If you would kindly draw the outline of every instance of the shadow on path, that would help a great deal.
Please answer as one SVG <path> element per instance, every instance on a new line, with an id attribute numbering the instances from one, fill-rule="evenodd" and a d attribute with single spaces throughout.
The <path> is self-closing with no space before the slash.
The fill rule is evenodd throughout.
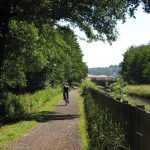
<path id="1" fill-rule="evenodd" d="M 6 124 L 4 122 L 4 125 L 8 124 L 11 124 L 16 123 L 20 121 L 27 121 L 34 120 L 38 122 L 43 122 L 55 120 L 67 120 L 72 119 L 79 118 L 79 115 L 71 114 L 63 114 L 55 112 L 44 111 L 39 111 L 41 112 L 30 113 L 28 114 L 24 114 L 26 115 L 22 117 L 13 121 L 11 121 L 9 122 L 8 120 Z M 61 104 L 59 105 L 55 105 L 55 107 L 61 107 L 65 106 L 66 108 L 66 105 Z"/>
<path id="2" fill-rule="evenodd" d="M 29 120 L 36 120 L 38 122 L 44 122 L 56 120 L 68 120 L 72 119 L 79 118 L 79 115 L 73 114 L 62 114 L 55 112 L 42 111 L 42 112 L 33 113 L 28 115 L 29 116 L 24 119 L 28 121 Z"/>
<path id="3" fill-rule="evenodd" d="M 51 115 L 46 116 L 42 121 L 41 119 L 41 122 L 45 122 L 55 120 L 69 120 L 77 118 L 79 118 L 79 115 L 73 114 L 61 114 L 55 115 L 57 114 L 53 115 L 49 114 Z"/>

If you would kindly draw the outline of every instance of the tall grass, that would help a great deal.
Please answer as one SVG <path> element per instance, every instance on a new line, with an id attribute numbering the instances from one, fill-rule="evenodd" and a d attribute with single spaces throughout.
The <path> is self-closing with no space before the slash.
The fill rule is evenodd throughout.
<path id="1" fill-rule="evenodd" d="M 150 98 L 150 85 L 127 85 L 126 88 L 128 90 L 129 94 L 138 96 L 148 98 Z"/>
<path id="2" fill-rule="evenodd" d="M 21 95 L 19 96 L 21 103 L 26 111 L 26 113 L 28 113 L 34 111 L 43 105 L 47 102 L 51 100 L 54 96 L 58 95 L 62 92 L 61 91 L 60 87 L 56 87 L 58 88 L 50 88 L 39 91 L 33 94 L 29 94 Z"/>

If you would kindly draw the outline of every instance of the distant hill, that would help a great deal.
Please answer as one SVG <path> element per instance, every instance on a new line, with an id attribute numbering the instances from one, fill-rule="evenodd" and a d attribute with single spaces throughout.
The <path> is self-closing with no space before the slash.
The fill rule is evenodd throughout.
<path id="1" fill-rule="evenodd" d="M 120 71 L 120 69 L 119 65 L 112 65 L 108 67 L 102 67 L 90 68 L 88 69 L 88 73 L 94 75 L 105 75 L 118 76 Z"/>

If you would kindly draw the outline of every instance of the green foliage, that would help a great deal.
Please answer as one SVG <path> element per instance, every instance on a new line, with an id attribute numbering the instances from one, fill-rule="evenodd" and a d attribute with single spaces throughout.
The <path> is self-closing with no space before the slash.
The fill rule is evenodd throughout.
<path id="1" fill-rule="evenodd" d="M 7 53 L 3 65 L 3 70 L 1 84 L 2 88 L 8 88 L 14 91 L 30 91 L 34 92 L 36 90 L 44 88 L 48 86 L 52 86 L 63 83 L 65 79 L 71 82 L 77 82 L 86 76 L 87 70 L 87 66 L 82 61 L 82 53 L 78 43 L 76 37 L 72 31 L 68 28 L 58 29 L 52 27 L 47 24 L 42 25 L 37 28 L 34 23 L 29 23 L 24 21 L 18 21 L 12 20 L 10 23 L 10 33 L 8 37 L 7 46 L 6 45 Z"/>
<path id="2" fill-rule="evenodd" d="M 117 33 L 115 27 L 117 23 L 118 19 L 119 20 L 125 21 L 126 19 L 125 15 L 129 12 L 130 16 L 134 16 L 134 12 L 141 2 L 143 4 L 145 12 L 149 12 L 149 4 L 148 2 L 143 0 L 141 1 L 125 0 L 126 1 L 118 0 L 103 1 L 93 0 L 95 1 L 88 0 L 82 1 L 84 0 L 67 0 L 69 1 L 61 0 L 62 1 L 56 0 L 41 0 L 37 1 L 29 0 L 31 1 L 21 0 L 20 1 L 16 0 L 9 1 L 7 0 L 1 0 L 0 7 L 1 12 L 0 14 L 6 17 L 0 22 L 0 26 L 2 26 L 2 23 L 7 21 L 12 18 L 15 18 L 20 21 L 29 21 L 29 22 L 33 21 L 37 23 L 38 24 L 42 22 L 43 23 L 47 22 L 51 24 L 57 24 L 59 20 L 64 20 L 70 22 L 72 25 L 77 26 L 83 31 L 84 31 L 87 36 L 89 40 L 96 39 L 112 41 L 115 40 Z M 93 29 L 97 31 L 94 35 Z M 3 31 L 3 27 L 1 30 Z"/>
<path id="3" fill-rule="evenodd" d="M 81 89 L 81 93 L 84 95 L 86 91 L 86 89 L 90 88 L 95 89 L 99 88 L 97 86 L 97 85 L 89 80 L 85 80 L 87 79 L 83 80 L 82 81 L 80 85 Z"/>
<path id="4" fill-rule="evenodd" d="M 116 99 L 123 100 L 127 100 L 128 92 L 126 88 L 124 87 L 127 85 L 122 78 L 118 78 L 115 83 L 108 85 L 107 83 L 106 87 L 106 91 L 110 94 L 110 96 Z"/>
<path id="5" fill-rule="evenodd" d="M 51 100 L 55 95 L 56 97 L 56 95 L 61 93 L 61 91 L 60 87 L 56 87 L 58 88 L 49 88 L 44 90 L 40 90 L 40 91 L 33 93 L 35 94 L 30 94 L 20 95 L 19 98 L 20 96 L 20 101 L 22 102 L 24 107 L 26 111 L 26 113 L 29 113 L 36 109 L 37 109 L 47 102 Z"/>
<path id="6" fill-rule="evenodd" d="M 144 0 L 141 1 L 125 0 L 126 1 L 118 0 L 101 1 L 97 0 L 92 1 L 90 0 L 78 0 L 80 1 L 72 0 L 40 0 L 36 1 L 30 0 L 0 0 L 0 57 L 1 55 L 0 64 L 0 88 L 19 89 L 25 88 L 33 91 L 42 88 L 49 84 L 54 85 L 59 83 L 67 77 L 71 80 L 81 80 L 87 70 L 85 63 L 77 63 L 82 60 L 78 57 L 82 57 L 77 43 L 73 35 L 71 32 L 66 31 L 63 26 L 68 26 L 69 30 L 78 26 L 86 35 L 88 41 L 99 40 L 111 42 L 115 40 L 117 36 L 116 25 L 118 20 L 122 20 L 124 22 L 126 19 L 126 13 L 130 13 L 130 16 L 134 16 L 134 12 L 141 2 L 143 2 L 145 11 L 149 13 L 149 3 Z M 149 64 L 144 71 L 144 73 L 146 79 L 149 72 Z M 59 22 L 60 21 L 64 21 L 68 22 L 66 25 Z M 71 56 L 69 51 L 73 51 L 73 57 Z M 57 29 L 64 30 L 61 34 Z M 74 53 L 75 49 L 78 49 L 76 53 Z M 69 32 L 71 36 L 67 36 Z M 80 56 L 75 54 L 80 53 Z M 72 68 L 68 70 L 65 68 Z M 33 87 L 30 85 L 36 85 Z M 78 58 L 72 60 L 73 58 Z M 65 59 L 65 63 L 63 63 Z"/>
<path id="7" fill-rule="evenodd" d="M 100 40 L 104 41 L 106 40 L 110 43 L 116 39 L 117 33 L 115 27 L 118 20 L 125 21 L 127 12 L 130 12 L 131 16 L 134 15 L 134 11 L 140 2 L 116 0 L 107 1 L 89 0 L 84 1 L 68 0 L 69 1 L 61 0 L 40 0 L 36 1 L 30 0 L 27 1 L 23 0 L 17 1 L 19 0 L 1 0 L 0 5 L 0 53 L 1 57 L 0 62 L 0 88 L 20 90 L 27 91 L 27 90 L 34 91 L 42 88 L 48 85 L 55 85 L 67 79 L 71 82 L 75 80 L 79 81 L 86 75 L 87 69 L 86 65 L 82 61 L 82 54 L 78 43 L 74 34 L 71 30 L 71 26 L 74 27 L 78 26 L 87 36 L 89 41 L 94 40 Z M 70 23 L 69 27 L 64 27 L 58 22 L 63 20 Z M 144 71 L 145 79 L 149 71 L 149 67 L 148 65 Z M 145 8 L 148 13 L 148 6 L 144 0 Z"/>
<path id="8" fill-rule="evenodd" d="M 49 101 L 55 96 L 61 93 L 61 91 L 60 87 L 58 87 L 54 89 L 50 88 L 36 92 L 33 94 L 16 95 L 8 92 L 1 95 L 1 105 L 0 107 L 2 108 L 1 111 L 2 117 L 1 115 L 0 121 L 6 122 L 13 121 L 19 119 L 23 117 L 27 114 L 32 112 L 39 108 L 47 102 Z"/>
<path id="9" fill-rule="evenodd" d="M 42 50 L 40 52 L 37 44 L 39 38 L 38 34 L 38 30 L 33 23 L 31 24 L 26 23 L 28 22 L 20 22 L 12 20 L 10 23 L 10 34 L 9 34 L 7 43 L 6 47 L 7 51 L 7 55 L 4 57 L 6 58 L 3 63 L 3 75 L 2 73 L 3 84 L 5 85 L 13 88 L 17 86 L 22 87 L 26 86 L 26 74 L 29 73 L 33 73 L 40 70 L 45 66 L 47 62 L 45 58 L 42 54 Z"/>
<path id="10" fill-rule="evenodd" d="M 1 122 L 3 117 L 6 122 L 6 120 L 9 121 L 15 119 L 21 118 L 22 116 L 25 112 L 25 110 L 22 105 L 20 101 L 19 97 L 18 97 L 15 95 L 11 93 L 3 93 L 5 94 L 1 95 L 1 103 L 2 113 L 4 115 L 0 117 L 2 117 L 1 120 L 0 118 Z"/>
<path id="11" fill-rule="evenodd" d="M 108 111 L 101 108 L 95 105 L 94 101 L 92 98 L 91 94 L 87 92 L 85 96 L 85 109 L 87 121 L 87 128 L 89 135 L 90 149 L 95 150 L 114 150 L 127 149 L 127 144 L 125 138 L 125 136 L 123 132 L 117 124 L 113 123 L 110 116 Z"/>
<path id="12" fill-rule="evenodd" d="M 122 66 L 122 70 L 121 72 L 124 79 L 128 82 L 134 84 L 149 84 L 150 82 L 150 45 L 140 45 L 142 46 L 133 47 L 133 46 L 128 49 L 125 53 L 124 55 L 124 59 L 121 65 Z"/>

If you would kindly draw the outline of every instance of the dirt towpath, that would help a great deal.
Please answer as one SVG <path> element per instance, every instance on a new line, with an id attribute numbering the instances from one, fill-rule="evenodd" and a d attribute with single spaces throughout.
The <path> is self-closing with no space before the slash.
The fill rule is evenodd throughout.
<path id="1" fill-rule="evenodd" d="M 79 130 L 79 114 L 77 102 L 77 98 L 78 90 L 73 90 L 75 91 L 70 92 L 70 102 L 68 106 L 65 106 L 65 104 L 63 100 L 56 106 L 55 110 L 46 117 L 43 121 L 38 123 L 36 127 L 30 130 L 30 132 L 25 135 L 21 138 L 11 144 L 8 150 L 81 150 L 81 140 L 78 132 Z"/>

